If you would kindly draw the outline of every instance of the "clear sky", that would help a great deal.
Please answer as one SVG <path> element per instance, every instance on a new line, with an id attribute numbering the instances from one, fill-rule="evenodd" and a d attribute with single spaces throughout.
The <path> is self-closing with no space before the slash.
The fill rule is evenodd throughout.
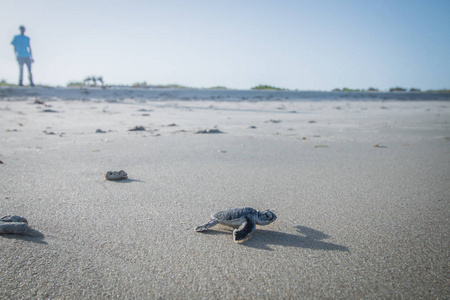
<path id="1" fill-rule="evenodd" d="M 34 57 L 33 72 L 35 83 L 64 86 L 70 81 L 81 81 L 89 75 L 103 76 L 106 84 L 129 84 L 145 81 L 149 84 L 178 84 L 194 87 L 225 86 L 229 88 L 246 89 L 261 84 L 300 90 L 328 90 L 345 87 L 365 89 L 372 87 L 384 90 L 397 86 L 408 88 L 435 89 L 450 88 L 450 0 L 254 0 L 166 0 L 162 1 L 142 0 L 79 0 L 75 1 L 55 0 L 0 0 L 0 78 L 12 83 L 17 83 L 18 69 L 11 43 L 14 35 L 19 34 L 18 25 L 26 26 L 26 35 L 30 37 Z"/>

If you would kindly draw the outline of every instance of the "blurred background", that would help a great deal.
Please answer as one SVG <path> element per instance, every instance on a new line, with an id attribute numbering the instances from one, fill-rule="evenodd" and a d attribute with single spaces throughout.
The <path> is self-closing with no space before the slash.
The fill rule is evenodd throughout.
<path id="1" fill-rule="evenodd" d="M 304 90 L 330 90 L 339 88 L 388 90 L 393 87 L 415 88 L 424 90 L 450 88 L 450 0 L 421 1 L 416 0 L 402 1 L 368 0 L 318 1 L 296 0 L 266 1 L 262 0 L 236 1 L 177 0 L 165 1 L 109 1 L 3 0 L 0 11 L 2 26 L 0 33 L 0 80 L 17 84 L 18 70 L 11 42 L 20 25 L 26 26 L 25 35 L 30 36 L 34 59 L 33 72 L 36 85 L 66 86 L 70 82 L 81 82 L 89 76 L 101 77 L 105 84 L 118 85 L 149 84 L 177 84 L 190 87 L 205 88 L 220 86 L 237 89 L 248 89 L 261 83 L 282 88 Z"/>

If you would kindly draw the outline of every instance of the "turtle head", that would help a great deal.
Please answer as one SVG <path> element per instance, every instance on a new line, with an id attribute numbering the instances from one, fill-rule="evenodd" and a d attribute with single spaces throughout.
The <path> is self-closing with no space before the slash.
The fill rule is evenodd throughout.
<path id="1" fill-rule="evenodd" d="M 258 211 L 258 217 L 256 222 L 260 225 L 267 225 L 271 223 L 277 219 L 277 217 L 274 213 L 269 210 L 265 210 L 263 211 Z"/>

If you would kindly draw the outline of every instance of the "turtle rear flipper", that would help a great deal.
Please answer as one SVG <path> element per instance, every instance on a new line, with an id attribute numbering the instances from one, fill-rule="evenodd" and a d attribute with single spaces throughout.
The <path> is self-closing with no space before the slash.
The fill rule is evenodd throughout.
<path id="1" fill-rule="evenodd" d="M 255 222 L 249 218 L 247 217 L 246 216 L 246 221 L 237 229 L 233 231 L 233 233 L 234 241 L 238 243 L 243 242 L 249 239 L 254 231 L 256 226 Z"/>
<path id="2" fill-rule="evenodd" d="M 214 226 L 218 223 L 218 221 L 214 219 L 202 225 L 195 227 L 194 231 L 200 232 L 205 231 Z"/>

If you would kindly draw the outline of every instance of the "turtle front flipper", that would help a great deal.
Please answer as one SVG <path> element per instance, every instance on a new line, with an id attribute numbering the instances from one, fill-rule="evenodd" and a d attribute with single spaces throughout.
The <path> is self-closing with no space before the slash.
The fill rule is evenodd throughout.
<path id="1" fill-rule="evenodd" d="M 213 219 L 208 222 L 202 225 L 195 227 L 194 231 L 200 232 L 205 231 L 214 226 L 218 223 L 218 221 L 214 219 Z"/>
<path id="2" fill-rule="evenodd" d="M 234 241 L 238 243 L 243 242 L 249 239 L 254 231 L 256 226 L 255 222 L 249 218 L 245 217 L 246 221 L 237 229 L 233 231 L 233 235 Z"/>

